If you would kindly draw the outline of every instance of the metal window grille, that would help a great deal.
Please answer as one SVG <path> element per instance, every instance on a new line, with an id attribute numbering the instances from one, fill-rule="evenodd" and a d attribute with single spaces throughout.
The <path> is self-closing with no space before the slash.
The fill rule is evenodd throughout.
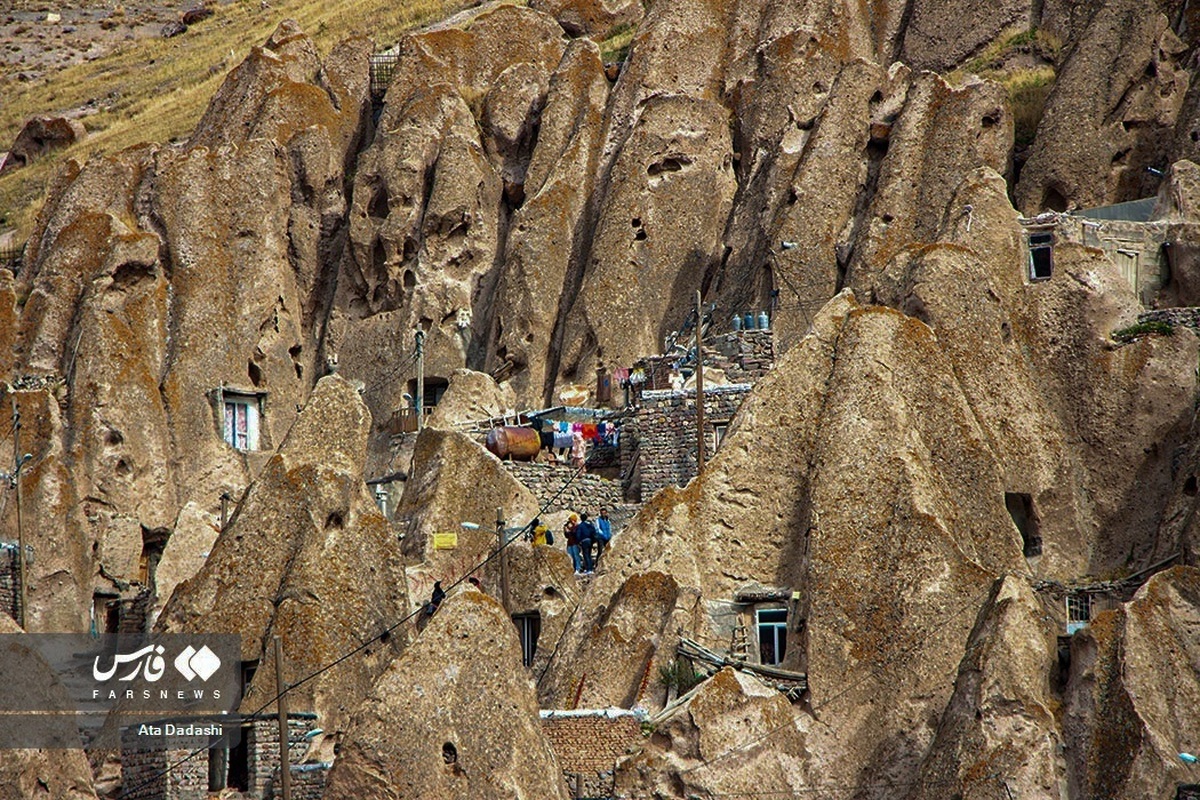
<path id="1" fill-rule="evenodd" d="M 1085 627 L 1090 622 L 1092 610 L 1092 599 L 1090 594 L 1083 593 L 1066 596 L 1067 624 L 1066 630 L 1068 635 L 1073 634 Z"/>

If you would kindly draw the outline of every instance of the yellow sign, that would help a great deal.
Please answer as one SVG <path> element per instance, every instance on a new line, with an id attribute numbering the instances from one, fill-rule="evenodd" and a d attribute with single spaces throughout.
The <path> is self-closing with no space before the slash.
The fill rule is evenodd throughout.
<path id="1" fill-rule="evenodd" d="M 433 534 L 434 550 L 448 550 L 457 548 L 457 532 L 438 532 Z"/>

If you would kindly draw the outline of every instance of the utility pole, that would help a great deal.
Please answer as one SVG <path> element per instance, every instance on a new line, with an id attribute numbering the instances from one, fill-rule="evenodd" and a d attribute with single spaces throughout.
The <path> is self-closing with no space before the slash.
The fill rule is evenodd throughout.
<path id="1" fill-rule="evenodd" d="M 509 602 L 510 584 L 508 552 L 506 546 L 505 523 L 503 515 L 503 508 L 497 506 L 496 513 L 496 522 L 501 571 L 501 600 L 506 612 L 509 612 Z"/>
<path id="2" fill-rule="evenodd" d="M 285 693 L 288 687 L 284 683 L 282 642 L 280 636 L 276 635 L 273 639 L 276 672 L 278 720 L 280 747 L 280 761 L 282 796 L 282 800 L 291 800 L 291 787 L 289 741 Z"/>
<path id="3" fill-rule="evenodd" d="M 25 630 L 27 623 L 27 585 L 26 548 L 23 530 L 20 474 L 29 457 L 22 457 L 20 449 L 20 415 L 14 395 L 12 395 L 13 443 L 14 469 L 11 479 L 15 494 L 18 541 L 17 563 L 18 567 L 19 601 L 19 615 L 18 620 L 21 627 Z"/>
<path id="4" fill-rule="evenodd" d="M 702 297 L 701 290 L 696 290 L 696 410 L 697 432 L 697 460 L 698 476 L 703 474 L 705 467 L 705 433 L 704 410 L 704 387 L 702 341 L 703 317 Z"/>
<path id="5" fill-rule="evenodd" d="M 419 328 L 415 332 L 416 360 L 416 376 L 415 399 L 414 403 L 417 417 L 416 428 L 419 433 L 423 427 L 424 397 L 424 342 L 425 334 L 423 330 Z"/>

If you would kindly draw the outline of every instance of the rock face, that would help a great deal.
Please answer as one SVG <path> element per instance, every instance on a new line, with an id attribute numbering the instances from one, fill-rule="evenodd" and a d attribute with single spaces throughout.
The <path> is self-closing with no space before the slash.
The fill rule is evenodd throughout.
<path id="1" fill-rule="evenodd" d="M 483 420 L 516 412 L 517 404 L 511 388 L 506 385 L 498 385 L 488 375 L 462 369 L 452 372 L 446 390 L 427 420 L 429 428 L 450 429 L 457 423 Z"/>
<path id="2" fill-rule="evenodd" d="M 48 797 L 66 800 L 95 800 L 96 794 L 92 785 L 92 774 L 86 755 L 80 750 L 58 749 L 6 749 L 0 752 L 0 799 L 5 800 L 22 800 L 33 797 Z M 58 693 L 65 690 L 56 682 L 48 685 L 46 679 L 48 673 L 7 674 L 9 696 L 19 696 L 24 693 L 43 696 L 48 692 Z M 8 636 L 24 632 L 10 617 L 0 614 L 0 634 Z M 74 724 L 71 718 L 66 718 L 73 729 Z M 21 647 L 9 642 L 6 646 Z"/>
<path id="3" fill-rule="evenodd" d="M 494 598 L 510 566 L 507 608 L 459 584 L 410 649 L 407 626 L 297 690 L 296 705 L 320 712 L 326 758 L 341 743 L 329 796 L 562 797 L 565 790 L 537 726 L 535 707 L 663 706 L 680 637 L 728 651 L 745 628 L 758 656 L 757 611 L 784 613 L 772 634 L 780 669 L 808 676 L 803 706 L 741 673 L 720 672 L 674 713 L 618 777 L 628 791 L 679 798 L 755 792 L 812 793 L 834 785 L 855 798 L 935 798 L 948 783 L 965 798 L 1166 796 L 1196 703 L 1191 630 L 1199 605 L 1190 566 L 1154 578 L 1130 604 L 1100 617 L 1074 642 L 1068 687 L 1048 683 L 1055 651 L 1030 585 L 1086 583 L 1195 561 L 1200 448 L 1195 431 L 1197 338 L 1184 331 L 1117 344 L 1110 334 L 1138 320 L 1138 299 L 1099 250 L 1057 241 L 1049 280 L 1028 280 L 1028 243 L 1016 212 L 1088 205 L 1152 194 L 1168 158 L 1196 153 L 1195 14 L 1178 0 L 1147 7 L 1132 0 L 988 6 L 918 0 L 836 6 L 788 2 L 538 0 L 530 7 L 495 4 L 403 37 L 382 108 L 371 105 L 368 41 L 348 40 L 323 59 L 294 23 L 284 23 L 229 76 L 188 141 L 68 162 L 52 183 L 18 275 L 0 270 L 0 335 L 6 411 L 19 410 L 22 427 L 0 445 L 0 462 L 32 453 L 21 479 L 22 528 L 37 556 L 29 572 L 30 630 L 86 630 L 94 592 L 151 595 L 159 629 L 239 631 L 245 659 L 261 662 L 243 710 L 255 710 L 275 694 L 270 638 L 283 636 L 291 681 L 382 634 L 445 586 L 475 575 Z M 449 430 L 457 421 L 587 397 L 597 367 L 612 369 L 657 352 L 690 312 L 698 289 L 720 328 L 733 312 L 769 310 L 781 359 L 755 386 L 702 478 L 655 495 L 616 539 L 595 578 L 576 580 L 562 551 L 515 542 L 497 559 L 496 516 L 518 529 L 539 512 L 532 494 L 472 439 Z M 1026 163 L 1013 162 L 1013 107 L 1001 83 L 942 75 L 1027 23 L 1063 37 L 1055 84 Z M 1179 162 L 1160 191 L 1159 211 L 1177 243 L 1164 302 L 1199 303 L 1197 165 Z M 415 331 L 424 332 L 426 389 L 448 388 L 429 429 L 402 442 L 389 424 L 415 388 Z M 408 475 L 393 524 L 375 512 L 363 464 L 388 481 Z M 597 42 L 640 17 L 626 62 L 607 71 Z M 543 638 L 526 674 L 509 614 L 539 619 Z M 16 538 L 16 503 L 0 504 L 5 539 Z M 234 517 L 221 524 L 221 495 L 233 498 Z"/>
<path id="4" fill-rule="evenodd" d="M 944 711 L 917 785 L 907 796 L 913 800 L 944 797 L 957 792 L 965 799 L 1002 797 L 1006 791 L 1014 796 L 1068 798 L 1061 736 L 1053 713 L 1057 704 L 1049 681 L 1057 660 L 1054 632 L 1046 624 L 1043 606 L 1025 582 L 1010 576 L 996 583 L 972 631 L 950 701 Z"/>
<path id="5" fill-rule="evenodd" d="M 955 373 L 1001 467 L 1009 503 L 1030 502 L 1043 553 L 1036 565 L 1041 574 L 1073 575 L 1100 574 L 1126 563 L 1153 563 L 1151 551 L 1176 468 L 1171 454 L 1188 432 L 1195 381 L 1190 366 L 1194 336 L 1143 339 L 1125 347 L 1113 347 L 1108 334 L 1136 320 L 1137 302 L 1109 261 L 1094 251 L 1069 245 L 1056 248 L 1057 270 L 1050 282 L 1032 284 L 1023 279 L 1024 254 L 1001 179 L 983 169 L 964 180 L 942 218 L 940 244 L 898 257 L 876 284 L 877 299 L 925 320 L 937 333 L 941 348 L 951 356 Z M 1127 480 L 1131 470 L 1138 475 L 1135 489 Z M 977 360 L 978 353 L 989 353 L 987 364 Z M 1147 499 L 1130 503 L 1131 492 Z M 1090 531 L 1082 544 L 1080 530 Z"/>
<path id="6" fill-rule="evenodd" d="M 282 636 L 286 661 L 285 680 L 296 681 L 397 624 L 408 613 L 399 545 L 364 485 L 362 470 L 371 418 L 353 386 L 334 375 L 321 381 L 280 448 L 251 487 L 199 573 L 179 586 L 161 615 L 157 628 L 166 632 L 223 632 L 242 636 L 242 660 L 261 662 L 243 701 L 242 711 L 252 714 L 277 694 L 271 637 Z M 380 673 L 403 648 L 409 631 L 402 627 L 384 641 L 291 692 L 290 709 L 316 711 L 327 737 L 337 734 Z"/>
<path id="7" fill-rule="evenodd" d="M 633 796 L 718 796 L 737 793 L 764 794 L 802 792 L 809 783 L 804 734 L 793 719 L 791 704 L 778 692 L 746 674 L 727 667 L 705 682 L 687 703 L 656 724 L 648 744 L 639 755 L 620 763 L 617 773 L 617 790 Z"/>
<path id="8" fill-rule="evenodd" d="M 239 497 L 250 480 L 285 436 L 323 366 L 320 350 L 336 266 L 325 262 L 342 248 L 345 228 L 344 171 L 364 129 L 369 44 L 354 40 L 340 47 L 326 69 L 294 23 L 285 23 L 230 76 L 187 145 L 170 148 L 146 146 L 68 166 L 56 179 L 28 245 L 15 292 L 26 301 L 11 337 L 15 351 L 6 372 L 27 387 L 50 387 L 17 399 L 24 417 L 21 448 L 37 457 L 23 485 L 31 543 L 42 555 L 31 582 L 31 630 L 85 630 L 92 589 L 153 588 L 153 575 L 138 565 L 153 563 L 188 502 L 215 519 L 223 492 Z M 260 410 L 257 445 L 234 449 L 222 405 L 232 391 Z"/>
<path id="9" fill-rule="evenodd" d="M 559 767 L 540 728 L 534 687 L 521 664 L 521 652 L 515 629 L 501 605 L 479 592 L 469 591 L 449 597 L 414 644 L 383 674 L 357 712 L 322 796 L 328 800 L 369 797 L 420 798 L 490 798 L 533 797 L 565 800 L 568 796 Z"/>
<path id="10" fill-rule="evenodd" d="M 469 31 L 444 29 L 408 36 L 400 46 L 400 58 L 373 144 L 359 156 L 350 217 L 350 256 L 342 267 L 332 329 L 341 367 L 350 374 L 368 374 L 395 357 L 395 341 L 409 342 L 416 327 L 426 330 L 426 375 L 443 377 L 459 367 L 484 368 L 494 312 L 493 301 L 512 208 L 521 203 L 538 114 L 544 106 L 549 79 L 567 47 L 560 28 L 547 16 L 527 9 L 505 6 L 474 18 Z M 392 375 L 371 384 L 366 398 L 376 416 L 383 418 L 400 406 L 406 378 Z"/>
<path id="11" fill-rule="evenodd" d="M 83 141 L 87 136 L 87 131 L 83 124 L 77 120 L 63 117 L 39 116 L 29 120 L 23 127 L 10 147 L 6 156 L 0 160 L 0 173 L 25 166 L 40 156 L 52 150 L 64 148 Z"/>
<path id="12" fill-rule="evenodd" d="M 1170 796 L 1178 782 L 1189 782 L 1189 771 L 1176 754 L 1192 751 L 1200 687 L 1197 670 L 1197 642 L 1193 632 L 1200 617 L 1200 573 L 1193 567 L 1178 567 L 1151 578 L 1129 604 L 1101 615 L 1072 642 L 1070 676 L 1065 694 L 1065 727 L 1071 796 Z"/>
<path id="13" fill-rule="evenodd" d="M 626 29 L 637 24 L 644 16 L 644 5 L 637 0 L 534 0 L 529 6 L 551 15 L 571 37 L 588 36 L 598 40 L 605 39 L 617 31 Z"/>
<path id="14" fill-rule="evenodd" d="M 409 571 L 409 591 L 414 608 L 430 599 L 435 581 L 443 581 L 447 588 L 452 581 L 464 578 L 486 559 L 497 545 L 496 522 L 497 509 L 501 509 L 507 527 L 524 526 L 537 514 L 538 506 L 531 493 L 506 470 L 498 459 L 464 434 L 426 428 L 417 438 L 410 475 L 393 517 L 402 540 L 402 551 L 414 566 Z M 439 549 L 435 535 L 439 533 L 453 534 L 457 541 L 453 548 Z"/>
<path id="15" fill-rule="evenodd" d="M 1149 166 L 1161 171 L 1173 160 L 1172 148 L 1178 116 L 1187 92 L 1188 76 L 1181 64 L 1186 48 L 1171 28 L 1166 15 L 1133 0 L 1109 0 L 1099 4 L 1061 65 L 1028 160 L 1016 190 L 1017 205 L 1026 214 L 1046 209 L 1084 208 L 1153 195 L 1158 179 L 1146 170 Z"/>

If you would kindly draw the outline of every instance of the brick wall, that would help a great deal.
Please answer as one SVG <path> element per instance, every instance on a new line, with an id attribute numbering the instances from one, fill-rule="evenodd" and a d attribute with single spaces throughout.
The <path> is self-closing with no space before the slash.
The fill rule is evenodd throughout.
<path id="1" fill-rule="evenodd" d="M 630 479 L 629 496 L 639 502 L 666 486 L 686 484 L 697 473 L 697 455 L 695 389 L 680 391 L 644 391 L 638 412 L 627 420 L 622 430 L 623 472 Z M 748 383 L 705 389 L 704 405 L 707 436 L 706 457 L 711 458 L 713 454 L 711 443 L 716 424 L 725 424 L 733 417 L 750 390 Z"/>
<path id="2" fill-rule="evenodd" d="M 280 766 L 279 755 L 279 736 L 278 723 L 275 717 L 256 718 L 248 732 L 249 774 L 248 796 L 268 800 L 273 797 L 274 786 L 278 783 Z M 291 764 L 298 764 L 305 756 L 310 741 L 304 736 L 316 727 L 315 715 L 288 714 L 288 751 Z"/>
<path id="3" fill-rule="evenodd" d="M 580 796 L 587 798 L 610 798 L 614 791 L 614 767 L 618 759 L 636 751 L 641 745 L 642 735 L 639 721 L 630 715 L 614 718 L 590 717 L 542 718 L 541 723 L 542 729 L 555 752 L 569 788 L 574 789 L 578 777 L 582 783 Z"/>

